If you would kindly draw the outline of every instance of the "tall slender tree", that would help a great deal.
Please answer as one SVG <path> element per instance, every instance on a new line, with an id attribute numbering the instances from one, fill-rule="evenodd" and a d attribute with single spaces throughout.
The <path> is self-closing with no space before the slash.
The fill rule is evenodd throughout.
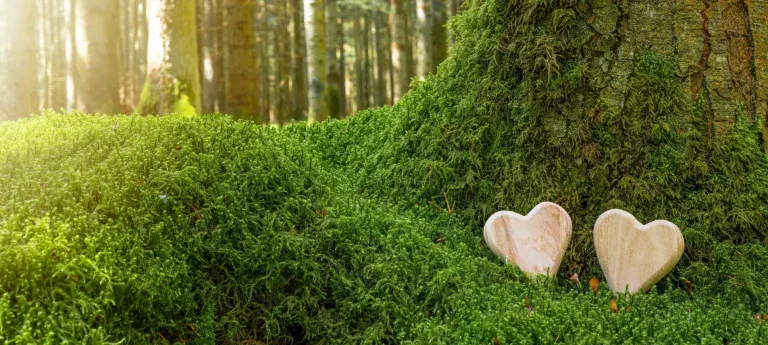
<path id="1" fill-rule="evenodd" d="M 120 39 L 120 19 L 117 0 L 90 1 L 82 0 L 76 0 L 76 29 L 75 38 L 78 42 L 76 58 L 75 62 L 78 76 L 77 82 L 76 107 L 81 110 L 93 113 L 97 112 L 111 114 L 121 110 L 119 93 L 120 87 Z"/>
<path id="2" fill-rule="evenodd" d="M 277 68 L 278 73 L 277 88 L 277 123 L 282 126 L 291 120 L 291 94 L 290 90 L 291 54 L 289 26 L 290 18 L 289 10 L 288 6 L 289 2 L 285 0 L 277 1 L 277 20 L 278 28 L 275 32 L 277 39 Z"/>
<path id="3" fill-rule="evenodd" d="M 292 68 L 292 109 L 293 119 L 297 121 L 302 121 L 307 119 L 307 80 L 306 73 L 307 65 L 305 56 L 306 52 L 304 9 L 302 0 L 291 0 L 293 38 L 292 51 L 293 49 Z"/>
<path id="4" fill-rule="evenodd" d="M 237 118 L 253 120 L 259 122 L 266 121 L 261 116 L 259 100 L 259 72 L 256 63 L 256 46 L 255 31 L 256 3 L 252 0 L 224 0 L 224 27 L 227 47 L 227 51 L 225 104 L 224 108 L 227 113 Z"/>
<path id="5" fill-rule="evenodd" d="M 163 114 L 172 112 L 188 115 L 200 114 L 201 105 L 200 94 L 200 78 L 198 64 L 196 13 L 195 1 L 185 0 L 149 0 L 147 10 L 147 20 L 149 24 L 149 38 L 147 60 L 147 75 L 137 111 L 143 114 Z"/>
<path id="6" fill-rule="evenodd" d="M 342 97 L 343 82 L 341 77 L 339 59 L 340 57 L 339 52 L 341 34 L 342 28 L 341 21 L 341 17 L 338 12 L 337 0 L 326 0 L 326 50 L 328 106 L 329 116 L 332 118 L 339 118 L 344 115 Z"/>
<path id="7" fill-rule="evenodd" d="M 387 49 L 387 28 L 386 19 L 381 8 L 377 7 L 372 10 L 375 34 L 374 38 L 376 70 L 374 94 L 375 106 L 382 106 L 389 103 L 388 96 L 388 76 L 389 78 L 388 63 L 392 60 Z"/>
<path id="8" fill-rule="evenodd" d="M 308 0 L 305 2 L 306 24 L 306 31 L 308 51 L 308 71 L 310 91 L 309 102 L 309 122 L 315 122 L 322 121 L 328 118 L 328 105 L 326 64 L 325 33 L 325 27 L 324 0 Z"/>
<path id="9" fill-rule="evenodd" d="M 406 8 L 404 0 L 391 0 L 391 19 L 393 34 L 393 38 L 391 46 L 392 60 L 392 67 L 394 78 L 393 97 L 395 101 L 402 97 L 408 90 L 410 81 L 409 72 L 409 60 L 407 54 L 407 22 Z"/>
<path id="10" fill-rule="evenodd" d="M 27 116 L 38 111 L 39 101 L 37 74 L 38 68 L 37 64 L 38 56 L 37 1 L 17 1 L 6 4 L 9 15 L 6 19 L 8 23 L 7 52 L 7 79 L 10 86 L 6 95 L 7 111 L 4 119 L 13 119 Z"/>
<path id="11" fill-rule="evenodd" d="M 446 58 L 448 53 L 447 44 L 448 36 L 446 27 L 448 16 L 448 8 L 445 0 L 430 0 L 432 4 L 432 13 L 430 38 L 431 42 L 430 71 L 435 73 L 438 65 Z"/>
<path id="12" fill-rule="evenodd" d="M 432 52 L 431 45 L 432 41 L 431 32 L 431 21 L 432 17 L 431 12 L 431 0 L 416 0 L 416 21 L 414 26 L 416 30 L 415 38 L 416 42 L 415 60 L 416 66 L 416 75 L 422 78 L 430 72 L 432 61 Z"/>
<path id="13" fill-rule="evenodd" d="M 198 38 L 199 72 L 201 76 L 201 105 L 203 113 L 210 113 L 223 111 L 222 104 L 224 93 L 223 87 L 225 79 L 223 75 L 224 71 L 222 40 L 223 10 L 219 0 L 198 0 L 197 20 L 198 28 Z"/>

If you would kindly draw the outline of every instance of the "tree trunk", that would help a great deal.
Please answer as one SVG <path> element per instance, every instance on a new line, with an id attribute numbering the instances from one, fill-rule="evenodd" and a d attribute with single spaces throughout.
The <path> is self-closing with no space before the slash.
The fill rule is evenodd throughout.
<path id="1" fill-rule="evenodd" d="M 291 60 L 290 43 L 290 38 L 288 29 L 290 18 L 288 10 L 288 1 L 282 0 L 278 2 L 278 29 L 275 33 L 277 38 L 278 61 L 277 65 L 278 74 L 277 87 L 278 91 L 277 106 L 277 123 L 284 126 L 291 118 L 290 69 Z"/>
<path id="2" fill-rule="evenodd" d="M 201 76 L 201 105 L 203 113 L 211 113 L 224 111 L 221 105 L 224 93 L 222 89 L 224 83 L 223 72 L 224 74 L 222 50 L 223 52 L 222 41 L 223 9 L 220 5 L 220 0 L 198 0 L 198 37 L 199 72 Z"/>
<path id="3" fill-rule="evenodd" d="M 309 122 L 316 122 L 325 120 L 328 116 L 328 97 L 326 87 L 327 83 L 325 37 L 325 29 L 324 0 L 308 0 L 305 2 L 306 22 L 306 31 L 308 51 L 308 70 L 310 91 L 309 96 Z"/>
<path id="4" fill-rule="evenodd" d="M 407 52 L 407 29 L 406 22 L 407 18 L 405 5 L 403 0 L 391 0 L 391 19 L 393 31 L 393 38 L 391 47 L 393 64 L 392 68 L 395 79 L 393 85 L 393 101 L 397 101 L 408 91 L 410 79 L 408 71 L 409 71 Z"/>
<path id="5" fill-rule="evenodd" d="M 272 107 L 271 100 L 271 62 L 269 58 L 270 43 L 269 38 L 271 30 L 269 23 L 269 19 L 270 12 L 268 7 L 270 1 L 264 0 L 257 0 L 261 5 L 257 10 L 259 20 L 257 25 L 258 29 L 258 33 L 256 42 L 256 65 L 259 72 L 259 82 L 262 87 L 260 89 L 261 111 L 263 123 L 268 123 L 271 119 L 271 111 Z"/>
<path id="6" fill-rule="evenodd" d="M 339 53 L 338 63 L 339 75 L 338 85 L 339 91 L 339 97 L 340 117 L 345 117 L 349 114 L 349 109 L 347 106 L 347 93 L 345 65 L 345 54 L 344 49 L 345 45 L 344 24 L 345 13 L 346 13 L 345 7 L 339 6 L 339 26 L 337 44 L 337 50 Z"/>
<path id="7" fill-rule="evenodd" d="M 342 30 L 340 18 L 338 14 L 338 6 L 336 0 L 327 0 L 326 5 L 326 47 L 327 79 L 328 109 L 330 118 L 341 118 L 343 114 L 341 109 L 343 106 L 341 94 L 342 87 L 339 59 L 339 49 L 340 31 Z"/>
<path id="8" fill-rule="evenodd" d="M 58 110 L 67 107 L 67 68 L 66 45 L 66 18 L 63 4 L 63 0 L 51 0 L 52 6 L 53 21 L 52 25 L 53 29 L 52 53 L 51 78 L 51 97 L 49 107 Z"/>
<path id="9" fill-rule="evenodd" d="M 374 96 L 376 106 L 382 106 L 389 103 L 387 90 L 389 73 L 388 68 L 388 62 L 391 58 L 386 48 L 387 26 L 384 14 L 380 9 L 374 9 L 373 11 L 374 31 L 375 29 L 374 39 L 376 62 L 376 72 Z"/>
<path id="10" fill-rule="evenodd" d="M 362 16 L 363 24 L 363 30 L 362 34 L 363 46 L 363 84 L 362 88 L 364 92 L 364 109 L 371 107 L 372 81 L 373 77 L 371 53 L 371 48 L 370 39 L 372 31 L 370 18 L 367 13 Z"/>
<path id="11" fill-rule="evenodd" d="M 416 0 L 416 25 L 414 25 L 416 42 L 416 49 L 414 59 L 416 63 L 416 75 L 421 78 L 425 77 L 430 72 L 432 60 L 431 47 L 432 38 L 431 37 L 431 0 Z"/>
<path id="12" fill-rule="evenodd" d="M 590 25 L 595 31 L 593 42 L 595 49 L 593 65 L 603 69 L 607 77 L 604 84 L 597 85 L 600 89 L 599 97 L 608 112 L 619 114 L 626 106 L 626 90 L 633 68 L 634 56 L 647 49 L 666 54 L 676 54 L 679 58 L 679 71 L 690 86 L 687 91 L 693 101 L 704 103 L 706 122 L 706 137 L 713 137 L 729 130 L 741 113 L 750 121 L 760 118 L 768 120 L 768 57 L 765 53 L 768 49 L 768 28 L 765 24 L 768 9 L 766 0 L 751 1 L 739 0 L 701 1 L 687 0 L 683 1 L 664 0 L 660 1 L 631 1 L 618 6 L 608 2 L 592 5 L 595 18 Z M 764 127 L 763 142 L 764 148 L 768 153 L 768 131 Z"/>
<path id="13" fill-rule="evenodd" d="M 6 97 L 7 109 L 2 110 L 7 113 L 2 119 L 8 120 L 25 117 L 38 111 L 39 103 L 39 97 L 37 75 L 38 43 L 37 18 L 37 10 L 36 1 L 21 1 L 7 4 L 8 36 L 7 48 L 13 48 L 7 50 L 7 76 L 8 86 Z"/>
<path id="14" fill-rule="evenodd" d="M 365 91 L 365 87 L 363 65 L 364 58 L 363 51 L 362 37 L 361 19 L 358 13 L 353 20 L 353 26 L 354 48 L 355 53 L 354 70 L 355 102 L 355 113 L 367 108 L 364 99 Z"/>
<path id="15" fill-rule="evenodd" d="M 224 0 L 224 26 L 227 48 L 225 105 L 224 106 L 225 112 L 239 119 L 248 119 L 262 123 L 259 101 L 259 73 L 256 63 L 255 19 L 256 11 L 255 0 Z"/>
<path id="16" fill-rule="evenodd" d="M 430 60 L 430 72 L 437 72 L 437 67 L 447 56 L 447 41 L 448 39 L 446 26 L 448 17 L 446 1 L 441 0 L 432 0 L 432 17 L 431 42 L 432 52 Z"/>
<path id="17" fill-rule="evenodd" d="M 77 57 L 76 64 L 78 77 L 76 108 L 91 113 L 99 113 L 112 114 L 120 110 L 120 99 L 119 95 L 120 83 L 119 53 L 120 49 L 120 29 L 119 12 L 115 10 L 119 4 L 117 0 L 94 1 L 78 0 L 75 7 L 76 11 L 76 23 Z"/>
<path id="18" fill-rule="evenodd" d="M 147 63 L 147 76 L 137 110 L 141 114 L 156 114 L 177 113 L 187 115 L 193 115 L 200 114 L 201 105 L 200 94 L 200 77 L 198 67 L 196 12 L 195 2 L 184 0 L 148 0 L 147 17 L 149 25 Z"/>
<path id="19" fill-rule="evenodd" d="M 292 116 L 295 121 L 303 121 L 307 119 L 307 83 L 306 70 L 307 66 L 306 61 L 306 45 L 304 25 L 304 9 L 302 0 L 291 0 L 293 32 L 292 84 Z"/>

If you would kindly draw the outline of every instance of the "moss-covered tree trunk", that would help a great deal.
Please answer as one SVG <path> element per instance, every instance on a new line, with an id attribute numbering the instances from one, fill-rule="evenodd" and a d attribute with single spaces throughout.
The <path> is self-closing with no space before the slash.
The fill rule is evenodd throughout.
<path id="1" fill-rule="evenodd" d="M 188 115 L 200 114 L 201 105 L 200 92 L 200 76 L 198 66 L 197 27 L 196 22 L 196 2 L 189 0 L 150 0 L 147 4 L 147 18 L 149 26 L 148 35 L 147 76 L 136 112 L 143 114 L 157 114 L 176 113 Z"/>
<path id="2" fill-rule="evenodd" d="M 687 86 L 686 91 L 694 102 L 701 102 L 704 108 L 707 139 L 728 132 L 739 115 L 751 121 L 758 119 L 768 120 L 768 1 L 762 0 L 633 0 L 629 1 L 591 0 L 590 4 L 593 15 L 587 19 L 595 34 L 590 44 L 592 48 L 592 66 L 604 73 L 605 77 L 600 83 L 599 97 L 607 111 L 619 113 L 626 106 L 627 88 L 633 69 L 634 57 L 645 49 L 660 53 L 676 55 L 679 61 L 678 75 Z M 763 127 L 764 150 L 768 150 L 768 130 Z"/>

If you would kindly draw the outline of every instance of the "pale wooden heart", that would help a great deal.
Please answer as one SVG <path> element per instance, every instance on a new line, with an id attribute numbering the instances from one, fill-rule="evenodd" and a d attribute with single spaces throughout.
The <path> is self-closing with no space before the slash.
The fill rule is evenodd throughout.
<path id="1" fill-rule="evenodd" d="M 484 227 L 484 238 L 491 251 L 506 262 L 518 265 L 521 270 L 528 273 L 556 275 L 562 259 L 570 241 L 572 233 L 572 224 L 568 213 L 559 205 L 549 202 L 541 202 L 525 216 L 509 211 L 500 211 L 495 213 L 489 218 Z"/>
<path id="2" fill-rule="evenodd" d="M 684 250 L 684 239 L 678 227 L 674 224 L 665 220 L 657 220 L 645 225 L 641 224 L 631 213 L 622 210 L 614 209 L 602 214 L 597 220 L 594 227 L 594 242 L 599 262 L 605 275 L 608 286 L 612 291 L 622 293 L 626 290 L 633 294 L 641 289 L 647 290 L 672 270 L 681 258 Z"/>

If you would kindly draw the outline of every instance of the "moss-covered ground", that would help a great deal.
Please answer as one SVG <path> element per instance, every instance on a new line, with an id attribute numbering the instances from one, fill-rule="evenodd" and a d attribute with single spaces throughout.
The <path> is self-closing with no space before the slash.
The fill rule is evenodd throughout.
<path id="1" fill-rule="evenodd" d="M 626 98 L 628 106 L 620 114 L 591 112 L 601 107 L 591 68 L 584 63 L 582 13 L 577 1 L 491 1 L 474 2 L 450 24 L 457 41 L 437 74 L 414 84 L 413 90 L 394 107 L 366 111 L 345 120 L 275 129 L 216 115 L 193 118 L 52 114 L 0 125 L 0 343 L 247 344 L 573 344 L 765 344 L 768 339 L 768 320 L 756 320 L 756 315 L 768 314 L 768 159 L 759 146 L 760 123 L 737 122 L 731 131 L 712 137 L 705 134 L 705 113 L 682 92 L 673 68 L 675 57 L 649 51 L 637 55 Z M 585 283 L 592 277 L 602 278 L 591 243 L 591 227 L 601 212 L 617 207 L 631 211 L 642 223 L 663 217 L 681 226 L 687 247 L 681 263 L 649 293 L 613 296 L 603 284 L 595 295 Z M 513 266 L 504 264 L 483 247 L 482 224 L 490 214 L 503 208 L 523 213 L 544 200 L 560 203 L 574 219 L 574 238 L 556 279 L 533 282 Z M 616 298 L 619 312 L 611 311 L 610 299 Z M 581 286 L 567 279 L 578 272 Z"/>

